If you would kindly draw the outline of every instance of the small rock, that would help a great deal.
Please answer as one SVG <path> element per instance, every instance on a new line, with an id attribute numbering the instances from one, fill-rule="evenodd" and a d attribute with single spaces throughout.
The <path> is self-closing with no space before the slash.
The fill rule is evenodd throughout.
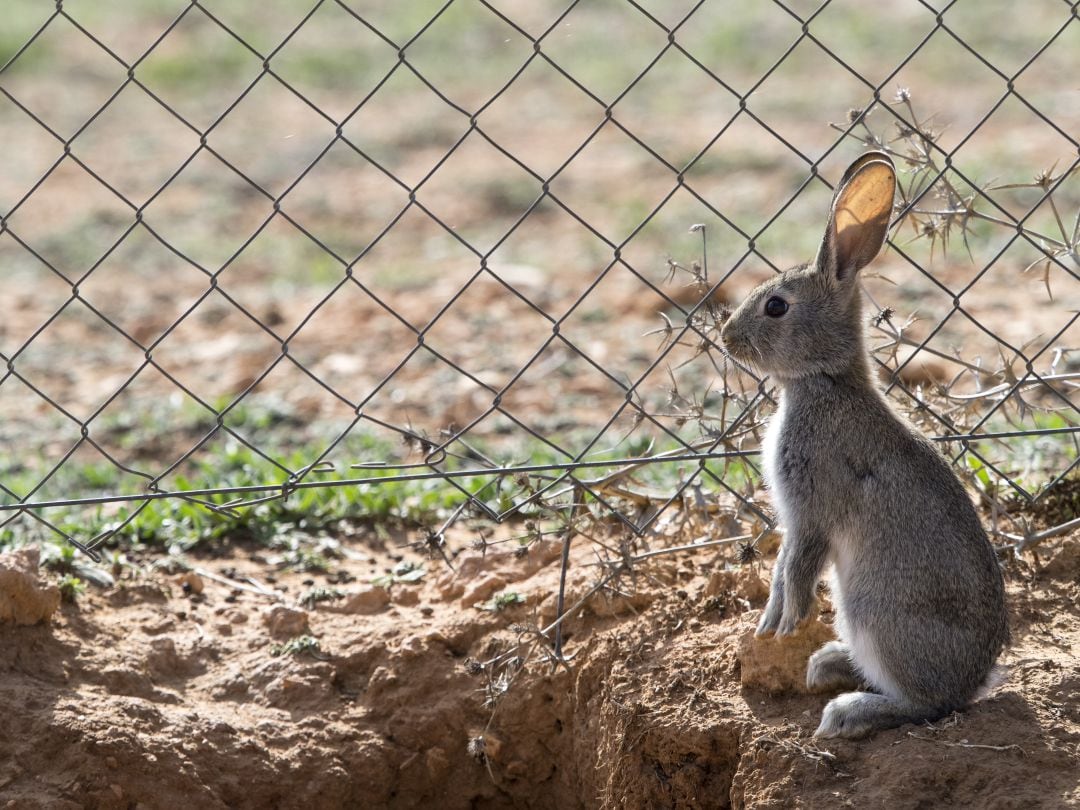
<path id="1" fill-rule="evenodd" d="M 387 588 L 376 586 L 365 586 L 349 596 L 339 609 L 341 613 L 367 615 L 377 613 L 385 609 L 389 605 L 391 598 L 390 593 Z"/>
<path id="2" fill-rule="evenodd" d="M 445 637 L 437 629 L 425 632 L 407 636 L 400 643 L 398 647 L 398 652 L 405 656 L 417 656 L 437 645 L 445 645 L 446 641 Z"/>
<path id="3" fill-rule="evenodd" d="M 712 573 L 702 595 L 706 599 L 717 596 L 723 596 L 733 594 L 753 604 L 764 602 L 768 596 L 768 587 L 755 569 L 750 566 L 743 566 L 736 569 L 719 570 Z"/>
<path id="4" fill-rule="evenodd" d="M 38 584 L 38 571 L 41 551 L 34 545 L 0 554 L 0 623 L 11 623 L 19 625 L 32 625 L 48 620 L 58 608 L 60 603 L 60 593 L 57 587 L 50 585 L 43 587 Z"/>
<path id="5" fill-rule="evenodd" d="M 123 788 L 118 784 L 114 783 L 110 785 L 110 789 L 119 801 L 123 798 Z"/>
<path id="6" fill-rule="evenodd" d="M 834 637 L 831 627 L 823 623 L 816 617 L 802 625 L 792 636 L 756 638 L 754 634 L 757 614 L 749 614 L 754 620 L 739 637 L 737 653 L 740 665 L 740 679 L 743 687 L 762 690 L 772 693 L 796 692 L 805 693 L 806 665 L 811 654 Z"/>
<path id="7" fill-rule="evenodd" d="M 264 622 L 267 626 L 272 637 L 278 639 L 284 639 L 293 638 L 310 632 L 307 613 L 302 610 L 279 605 L 271 608 L 263 615 Z"/>
<path id="8" fill-rule="evenodd" d="M 441 781 L 449 770 L 449 759 L 445 751 L 439 747 L 431 747 L 426 754 L 426 764 L 429 774 L 434 780 Z"/>
<path id="9" fill-rule="evenodd" d="M 146 659 L 148 668 L 156 677 L 171 677 L 189 675 L 193 674 L 200 669 L 198 661 L 189 654 L 181 654 L 178 650 L 174 641 L 168 637 L 157 637 L 150 640 L 150 650 Z"/>
<path id="10" fill-rule="evenodd" d="M 455 600 L 463 594 L 465 588 L 464 584 L 454 571 L 444 571 L 437 576 L 436 583 L 436 588 L 442 600 L 448 602 Z"/>
<path id="11" fill-rule="evenodd" d="M 1042 569 L 1042 573 L 1055 578 L 1070 579 L 1080 579 L 1080 540 L 1072 538 L 1064 539 Z"/>
<path id="12" fill-rule="evenodd" d="M 506 582 L 502 577 L 492 574 L 487 574 L 468 584 L 461 598 L 461 604 L 466 607 L 470 607 L 480 602 L 490 598 L 497 592 L 505 588 Z"/>
<path id="13" fill-rule="evenodd" d="M 176 581 L 185 594 L 202 594 L 205 589 L 204 581 L 199 575 L 191 571 L 186 571 L 179 576 Z"/>
<path id="14" fill-rule="evenodd" d="M 416 588 L 406 587 L 398 587 L 393 594 L 393 599 L 394 603 L 404 606 L 413 606 L 419 603 L 419 594 Z"/>

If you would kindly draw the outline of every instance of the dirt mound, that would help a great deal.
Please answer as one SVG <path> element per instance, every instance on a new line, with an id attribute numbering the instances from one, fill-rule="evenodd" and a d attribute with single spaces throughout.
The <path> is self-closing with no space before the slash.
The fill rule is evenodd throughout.
<path id="1" fill-rule="evenodd" d="M 906 726 L 862 742 L 816 741 L 810 737 L 826 698 L 800 691 L 799 668 L 812 643 L 783 650 L 747 640 L 766 590 L 753 569 L 731 570 L 711 551 L 657 558 L 586 602 L 566 624 L 568 663 L 552 664 L 533 628 L 554 618 L 558 546 L 543 546 L 527 554 L 462 555 L 453 574 L 430 563 L 426 574 L 406 576 L 378 543 L 369 539 L 322 582 L 300 573 L 280 574 L 272 584 L 256 551 L 195 561 L 202 574 L 125 580 L 116 589 L 85 594 L 43 626 L 0 625 L 0 701 L 9 729 L 0 741 L 0 806 L 25 808 L 294 807 L 586 808 L 725 807 L 1059 807 L 1080 804 L 1080 614 L 1076 540 L 1064 541 L 1040 571 L 1012 563 L 1009 578 L 1014 637 L 1008 682 L 967 712 L 924 727 Z M 568 605 L 587 594 L 597 572 L 583 555 L 570 573 Z M 830 618 L 826 602 L 822 622 L 807 633 L 826 637 Z"/>

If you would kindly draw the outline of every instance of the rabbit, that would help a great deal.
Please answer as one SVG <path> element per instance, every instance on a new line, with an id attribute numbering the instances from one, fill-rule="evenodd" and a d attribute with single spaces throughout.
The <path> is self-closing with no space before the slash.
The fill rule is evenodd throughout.
<path id="1" fill-rule="evenodd" d="M 1002 675 L 995 662 L 1009 639 L 1002 572 L 970 498 L 947 461 L 926 437 L 894 410 L 874 382 L 866 346 L 858 274 L 880 251 L 888 230 L 896 183 L 893 161 L 883 152 L 868 152 L 851 164 L 835 192 L 824 236 L 814 263 L 787 270 L 754 289 L 722 325 L 721 340 L 726 354 L 771 375 L 782 388 L 777 409 L 769 422 L 762 450 L 764 474 L 785 532 L 757 636 L 793 634 L 812 611 L 818 581 L 828 563 L 834 568 L 831 586 L 837 638 L 814 653 L 808 663 L 806 681 L 812 691 L 852 690 L 828 701 L 814 736 L 855 738 L 910 722 L 931 721 L 966 706 Z"/>

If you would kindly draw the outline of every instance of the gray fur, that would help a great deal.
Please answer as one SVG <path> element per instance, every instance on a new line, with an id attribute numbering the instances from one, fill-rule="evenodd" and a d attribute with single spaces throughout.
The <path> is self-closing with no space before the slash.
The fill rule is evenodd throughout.
<path id="1" fill-rule="evenodd" d="M 816 584 L 828 563 L 835 568 L 832 591 L 839 642 L 824 646 L 810 661 L 807 677 L 812 688 L 852 687 L 861 680 L 873 691 L 842 694 L 827 705 L 817 735 L 854 737 L 905 723 L 936 718 L 968 705 L 991 675 L 995 661 L 1008 639 L 1003 579 L 994 554 L 967 492 L 937 448 L 894 410 L 872 381 L 856 273 L 878 253 L 886 233 L 880 217 L 836 235 L 837 206 L 861 204 L 844 198 L 849 183 L 864 172 L 877 172 L 877 194 L 889 193 L 884 216 L 891 210 L 893 179 L 889 157 L 877 152 L 860 158 L 848 172 L 837 194 L 816 262 L 787 271 L 754 290 L 723 326 L 722 339 L 729 354 L 772 375 L 782 387 L 780 406 L 769 427 L 765 450 L 765 474 L 786 533 L 757 635 L 791 634 L 811 612 Z M 788 303 L 788 311 L 780 318 L 764 315 L 765 302 L 776 294 Z"/>
<path id="2" fill-rule="evenodd" d="M 846 689 L 854 690 L 862 685 L 861 676 L 855 667 L 851 649 L 845 642 L 833 641 L 825 644 L 810 657 L 807 667 L 806 682 L 807 688 L 812 691 L 834 692 Z"/>

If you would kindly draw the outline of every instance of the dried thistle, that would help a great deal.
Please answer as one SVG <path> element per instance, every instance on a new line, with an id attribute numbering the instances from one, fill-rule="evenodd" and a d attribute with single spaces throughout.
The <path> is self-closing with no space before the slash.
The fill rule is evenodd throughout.
<path id="1" fill-rule="evenodd" d="M 739 563 L 743 565 L 750 564 L 756 562 L 761 556 L 760 552 L 753 541 L 745 541 L 736 544 L 736 557 Z"/>

